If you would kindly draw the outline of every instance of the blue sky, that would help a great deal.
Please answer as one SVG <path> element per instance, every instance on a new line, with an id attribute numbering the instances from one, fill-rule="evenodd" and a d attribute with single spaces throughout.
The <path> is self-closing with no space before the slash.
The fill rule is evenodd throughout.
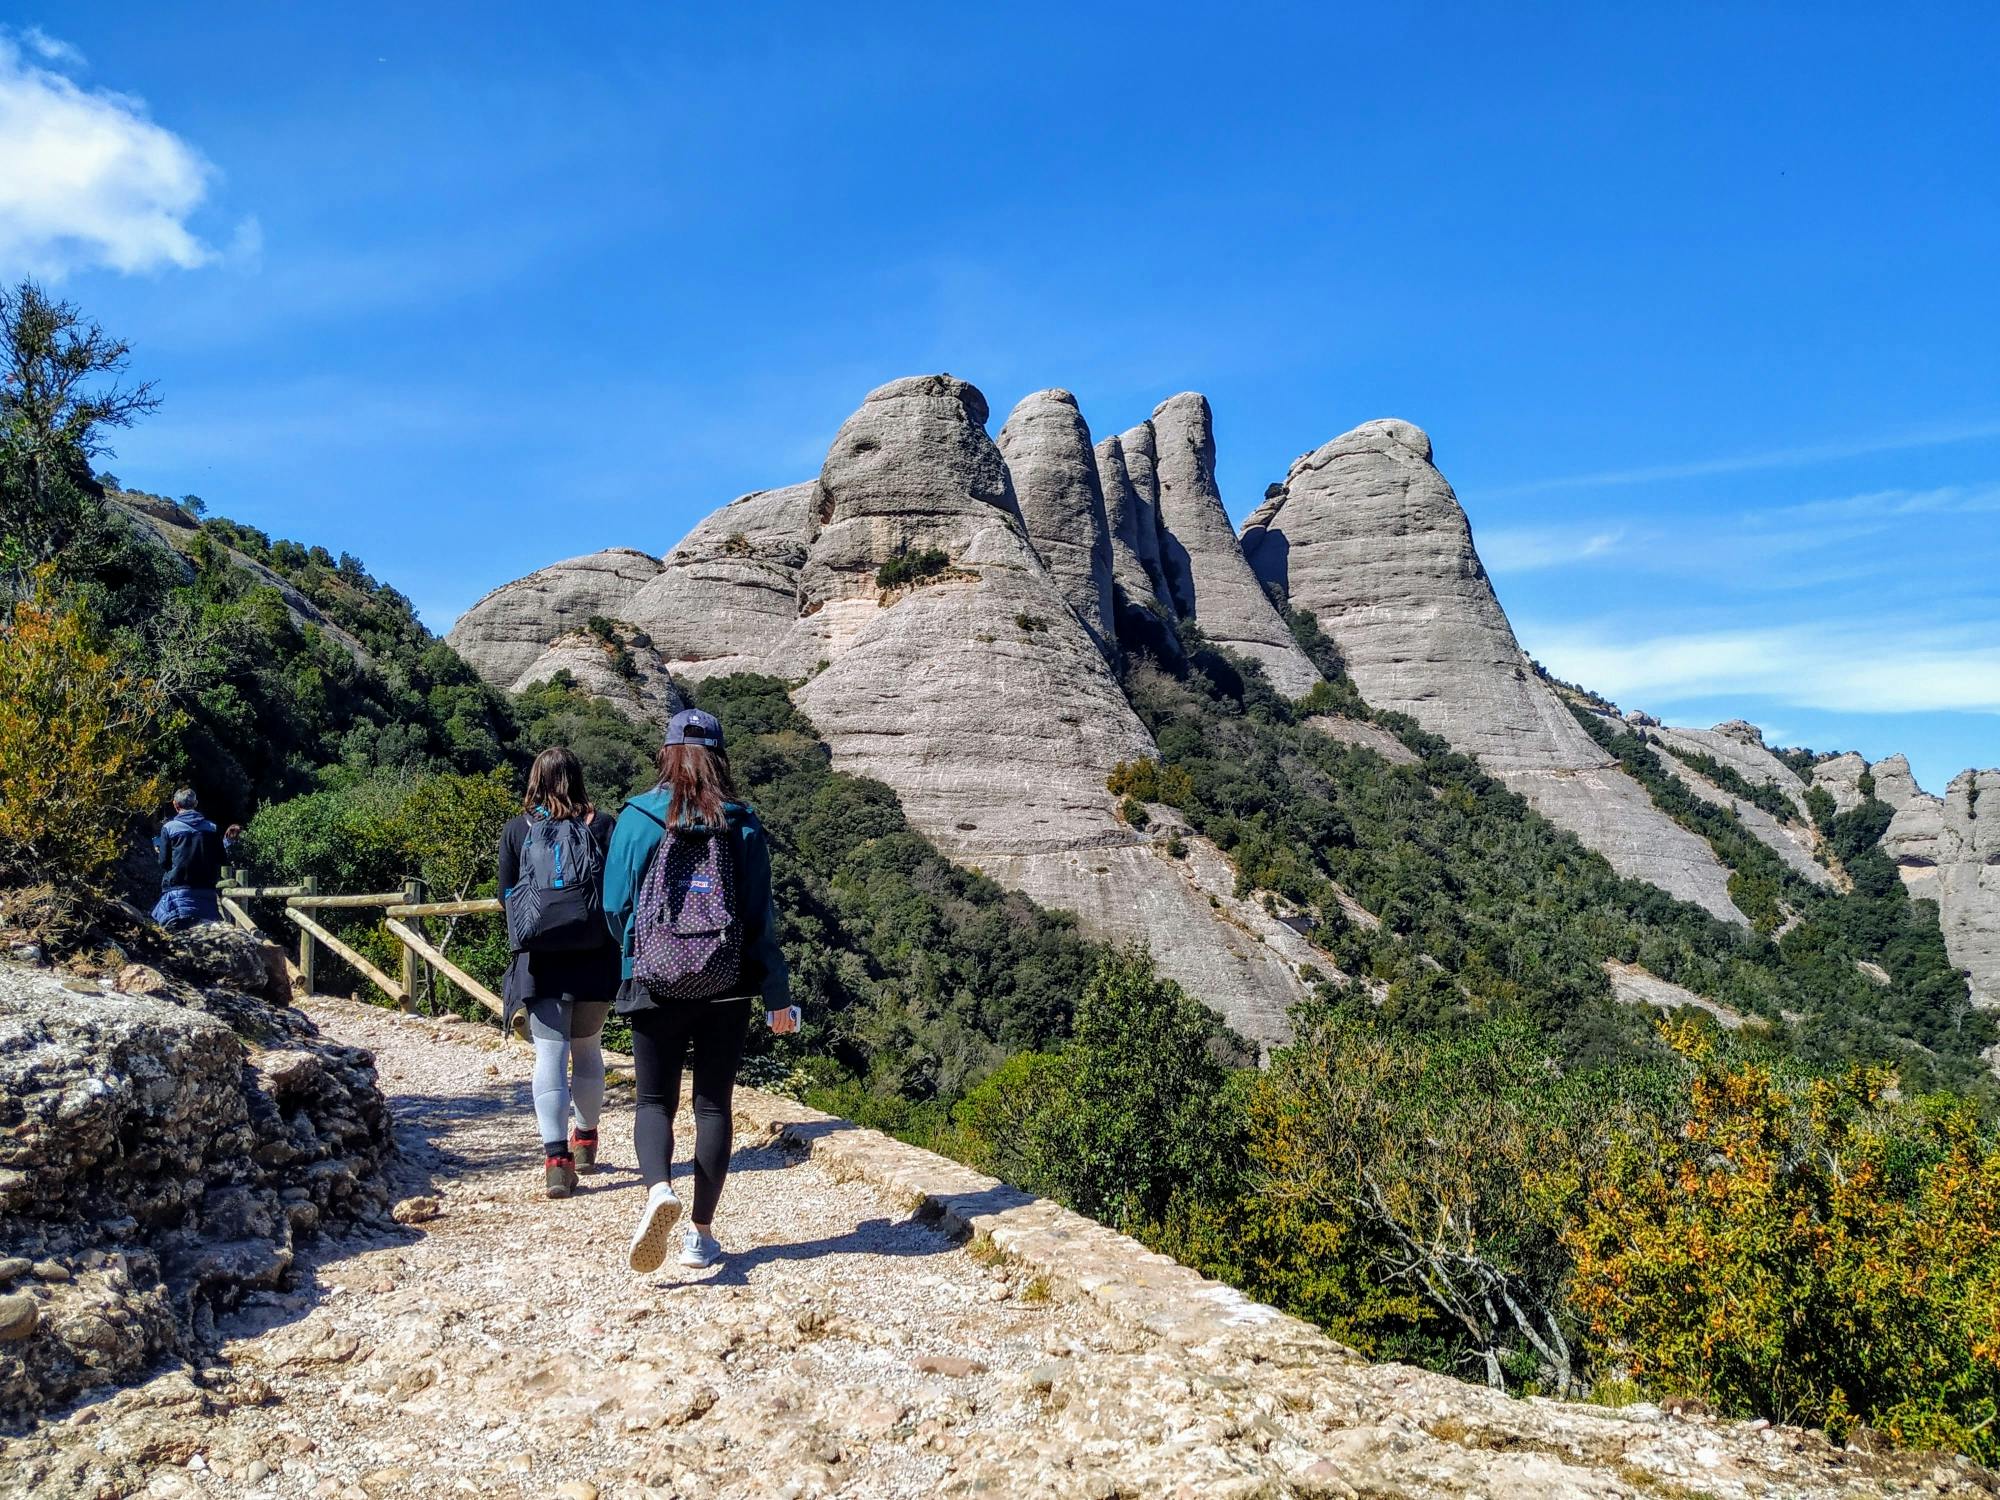
<path id="1" fill-rule="evenodd" d="M 1396 414 L 1428 429 L 1525 645 L 1555 670 L 1681 723 L 1746 715 L 1786 742 L 1909 754 L 1926 786 L 2000 755 L 2000 128 L 1989 77 L 2000 21 L 1985 7 L 1934 7 L 1915 25 L 1876 6 L 1578 6 L 599 7 L 207 5 L 198 12 L 71 0 L 0 11 L 0 274 L 35 271 L 132 341 L 167 403 L 110 461 L 126 484 L 205 497 L 213 510 L 361 556 L 441 629 L 484 590 L 552 559 L 618 543 L 664 552 L 704 512 L 744 491 L 810 476 L 842 418 L 882 379 L 941 368 L 979 383 L 1000 416 L 1030 389 L 1067 385 L 1098 432 L 1122 429 L 1174 390 L 1203 389 L 1216 406 L 1224 490 L 1239 519 L 1294 457 L 1366 418 Z"/>

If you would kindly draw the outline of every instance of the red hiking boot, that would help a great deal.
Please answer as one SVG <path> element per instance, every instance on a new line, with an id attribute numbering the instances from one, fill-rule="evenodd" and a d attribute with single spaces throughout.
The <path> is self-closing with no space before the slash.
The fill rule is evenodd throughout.
<path id="1" fill-rule="evenodd" d="M 598 1133 L 595 1129 L 586 1131 L 579 1127 L 573 1127 L 570 1140 L 575 1165 L 578 1170 L 584 1172 L 594 1171 L 597 1163 Z"/>
<path id="2" fill-rule="evenodd" d="M 578 1177 L 573 1158 L 568 1155 L 550 1155 L 545 1158 L 545 1193 L 549 1199 L 565 1199 L 571 1196 L 578 1184 Z"/>

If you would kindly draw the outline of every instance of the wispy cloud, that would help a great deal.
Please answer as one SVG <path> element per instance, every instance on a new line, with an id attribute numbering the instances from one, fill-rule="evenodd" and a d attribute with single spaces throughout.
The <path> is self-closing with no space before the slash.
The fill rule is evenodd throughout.
<path id="1" fill-rule="evenodd" d="M 2000 418 L 1919 428 L 1862 439 L 1776 449 L 1761 452 L 1530 480 L 1483 490 L 1482 498 L 1505 498 L 1570 489 L 1620 487 L 1674 480 L 1806 467 L 1876 454 L 1915 450 L 2000 438 Z"/>
<path id="2" fill-rule="evenodd" d="M 58 67 L 76 69 L 86 66 L 86 58 L 80 49 L 70 43 L 50 36 L 38 26 L 30 26 L 21 33 L 21 40 L 27 48 L 46 61 Z"/>
<path id="3" fill-rule="evenodd" d="M 1910 624 L 1822 622 L 1756 630 L 1724 630 L 1619 637 L 1614 627 L 1596 631 L 1573 624 L 1521 630 L 1524 643 L 1556 675 L 1585 683 L 1626 706 L 1665 707 L 1679 701 L 1743 694 L 1814 709 L 1851 712 L 1973 711 L 2000 714 L 2000 619 L 1944 628 Z"/>
<path id="4" fill-rule="evenodd" d="M 1480 532 L 1475 539 L 1480 556 L 1489 567 L 1501 572 L 1516 573 L 1565 566 L 1612 556 L 1623 550 L 1628 535 L 1623 529 L 1597 530 L 1567 526 L 1501 527 Z"/>
<path id="5" fill-rule="evenodd" d="M 147 118 L 143 102 L 128 95 L 81 88 L 55 68 L 79 66 L 82 54 L 66 43 L 33 29 L 16 40 L 0 34 L 0 195 L 0 273 L 57 277 L 85 267 L 104 266 L 126 273 L 205 265 L 216 255 L 189 227 L 189 219 L 205 198 L 215 171 L 193 146 Z"/>

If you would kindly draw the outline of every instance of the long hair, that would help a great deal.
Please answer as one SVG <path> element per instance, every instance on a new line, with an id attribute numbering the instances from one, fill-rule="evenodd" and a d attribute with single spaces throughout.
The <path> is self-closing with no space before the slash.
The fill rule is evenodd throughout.
<path id="1" fill-rule="evenodd" d="M 524 812 L 531 817 L 540 809 L 553 819 L 579 818 L 593 811 L 586 789 L 583 769 L 577 756 L 567 747 L 558 746 L 545 749 L 536 757 L 529 774 L 523 805 Z"/>
<path id="2" fill-rule="evenodd" d="M 677 827 L 719 830 L 725 827 L 724 801 L 738 800 L 726 754 L 701 745 L 683 743 L 663 746 L 658 755 L 659 787 L 670 790 L 672 817 Z"/>

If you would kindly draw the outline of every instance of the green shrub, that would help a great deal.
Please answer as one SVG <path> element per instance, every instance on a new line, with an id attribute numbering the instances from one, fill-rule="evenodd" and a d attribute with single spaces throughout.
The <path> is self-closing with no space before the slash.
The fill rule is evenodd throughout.
<path id="1" fill-rule="evenodd" d="M 949 554 L 939 548 L 928 548 L 913 552 L 900 552 L 877 570 L 876 581 L 879 588 L 888 589 L 916 583 L 943 572 L 950 564 Z"/>

